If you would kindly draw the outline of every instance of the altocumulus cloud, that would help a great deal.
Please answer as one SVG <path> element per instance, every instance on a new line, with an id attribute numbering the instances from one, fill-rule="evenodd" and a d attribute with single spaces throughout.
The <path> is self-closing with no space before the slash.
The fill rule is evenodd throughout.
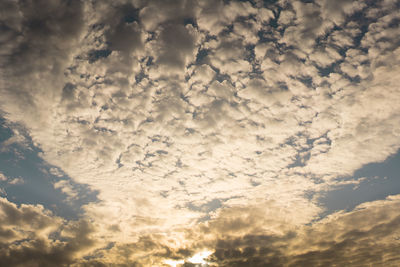
<path id="1" fill-rule="evenodd" d="M 141 0 L 123 1 L 17 1 L 5 0 L 0 3 L 0 64 L 1 68 L 0 113 L 4 120 L 25 129 L 45 162 L 60 169 L 76 183 L 84 184 L 97 192 L 98 201 L 83 205 L 81 219 L 68 220 L 37 204 L 14 204 L 11 199 L 1 198 L 0 262 L 5 266 L 194 266 L 200 262 L 208 266 L 397 266 L 400 261 L 396 253 L 399 248 L 399 195 L 360 204 L 356 209 L 336 211 L 322 218 L 324 207 L 318 198 L 325 192 L 343 183 L 358 185 L 359 179 L 344 179 L 368 163 L 383 161 L 397 152 L 400 146 L 400 67 L 399 2 L 395 0 L 366 1 L 326 0 L 304 1 Z M 72 199 L 78 197 L 70 182 L 64 180 L 53 184 Z M 10 139 L 13 143 L 24 142 L 16 136 Z"/>

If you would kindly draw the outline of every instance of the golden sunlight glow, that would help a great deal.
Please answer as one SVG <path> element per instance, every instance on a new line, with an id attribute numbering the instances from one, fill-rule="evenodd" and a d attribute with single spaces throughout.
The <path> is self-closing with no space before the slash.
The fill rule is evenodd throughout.
<path id="1" fill-rule="evenodd" d="M 179 265 L 180 264 L 184 264 L 184 260 L 164 260 L 164 263 L 171 266 L 175 267 Z"/>
<path id="2" fill-rule="evenodd" d="M 189 262 L 195 264 L 205 264 L 207 263 L 204 259 L 210 256 L 213 252 L 211 251 L 204 251 L 196 254 L 192 257 L 188 259 Z"/>

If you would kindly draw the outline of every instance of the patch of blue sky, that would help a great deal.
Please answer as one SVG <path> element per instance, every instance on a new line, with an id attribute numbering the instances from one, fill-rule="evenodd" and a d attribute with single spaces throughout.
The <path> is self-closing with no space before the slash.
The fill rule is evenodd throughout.
<path id="1" fill-rule="evenodd" d="M 16 142 L 10 142 L 11 138 L 16 136 L 4 119 L 0 118 L 0 171 L 8 180 L 0 181 L 1 195 L 11 201 L 17 204 L 40 204 L 57 215 L 69 219 L 77 219 L 82 213 L 82 206 L 90 202 L 97 201 L 97 192 L 90 189 L 87 185 L 74 183 L 67 175 L 57 168 L 47 163 L 39 156 L 41 152 L 40 148 L 34 146 L 32 141 L 26 133 L 19 134 L 24 138 L 17 139 Z M 69 184 L 71 189 L 75 192 L 76 196 L 72 198 L 61 191 L 61 188 L 55 188 L 54 184 L 62 180 Z"/>
<path id="2" fill-rule="evenodd" d="M 356 171 L 352 177 L 346 177 L 342 180 L 349 180 L 351 179 L 360 180 L 360 183 L 356 185 L 343 185 L 325 193 L 318 201 L 326 208 L 325 212 L 320 216 L 323 217 L 336 211 L 343 210 L 349 211 L 354 209 L 357 205 L 366 202 L 385 199 L 387 196 L 400 194 L 400 149 L 396 154 L 390 157 L 383 162 L 379 163 L 374 163 L 368 164 Z"/>

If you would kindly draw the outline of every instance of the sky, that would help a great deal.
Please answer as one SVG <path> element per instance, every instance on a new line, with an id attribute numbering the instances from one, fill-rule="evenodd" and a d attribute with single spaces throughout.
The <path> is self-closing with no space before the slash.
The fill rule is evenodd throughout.
<path id="1" fill-rule="evenodd" d="M 313 266 L 400 266 L 400 232 L 400 0 L 250 0 L 87 0 L 2 0 L 0 4 L 0 266 L 59 266 L 86 267 L 159 266 L 163 267 L 248 266 L 286 267 Z"/>

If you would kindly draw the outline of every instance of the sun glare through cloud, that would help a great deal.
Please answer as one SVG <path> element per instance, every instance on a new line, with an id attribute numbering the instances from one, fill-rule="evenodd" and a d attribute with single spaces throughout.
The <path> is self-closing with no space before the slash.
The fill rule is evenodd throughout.
<path id="1" fill-rule="evenodd" d="M 180 265 L 184 264 L 184 260 L 164 260 L 164 263 L 172 267 L 176 267 Z"/>
<path id="2" fill-rule="evenodd" d="M 0 4 L 0 266 L 15 267 L 167 266 L 182 267 L 202 266 L 299 267 L 326 266 L 400 266 L 400 211 L 400 0 L 196 0 L 58 0 L 46 1 L 2 0 Z"/>
<path id="3" fill-rule="evenodd" d="M 208 262 L 205 259 L 210 256 L 213 252 L 211 251 L 205 251 L 197 253 L 195 255 L 188 259 L 189 262 L 195 264 L 205 264 Z"/>

